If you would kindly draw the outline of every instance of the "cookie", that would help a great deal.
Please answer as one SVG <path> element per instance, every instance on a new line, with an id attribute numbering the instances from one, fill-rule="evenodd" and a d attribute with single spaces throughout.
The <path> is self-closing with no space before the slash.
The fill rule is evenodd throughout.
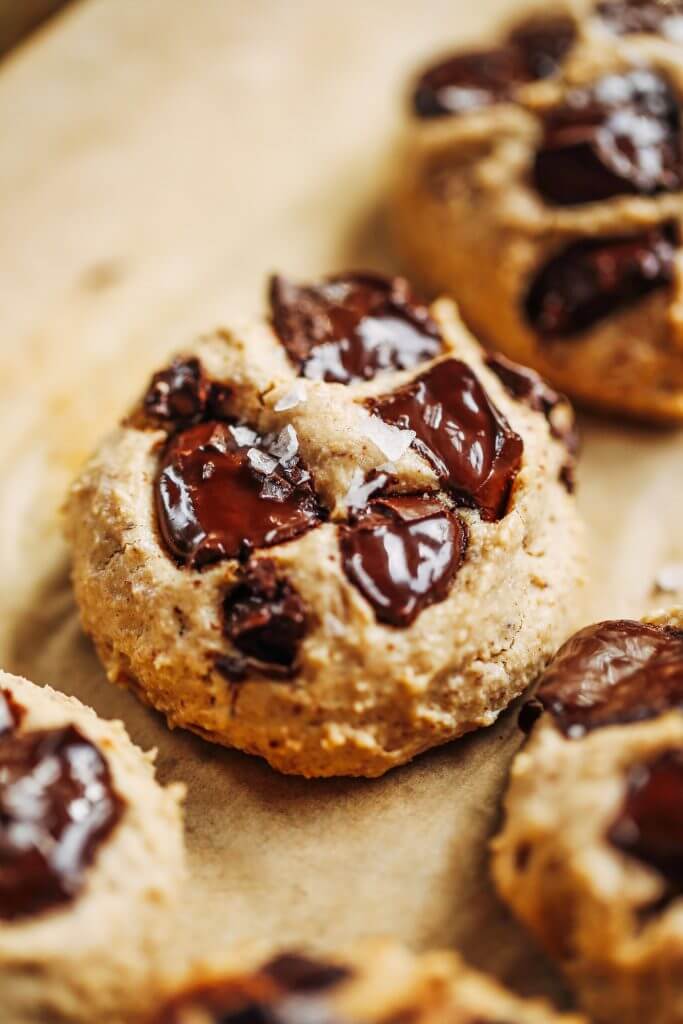
<path id="1" fill-rule="evenodd" d="M 141 401 L 96 452 L 71 490 L 65 514 L 74 558 L 73 581 L 85 629 L 93 638 L 110 679 L 132 689 L 169 719 L 214 741 L 263 756 L 278 770 L 310 776 L 378 775 L 435 745 L 490 723 L 526 686 L 567 631 L 580 576 L 581 538 L 572 492 L 575 439 L 571 407 L 531 372 L 483 354 L 447 301 L 428 309 L 415 298 L 405 280 L 353 273 L 303 287 L 277 278 L 271 285 L 271 318 L 240 329 L 219 331 L 189 347 L 155 375 Z"/>
<path id="2" fill-rule="evenodd" d="M 651 420 L 683 420 L 683 299 L 681 242 L 683 223 L 683 47 L 683 6 L 678 2 L 606 0 L 586 12 L 585 5 L 538 14 L 512 26 L 490 47 L 457 53 L 424 72 L 414 85 L 410 120 L 390 209 L 394 238 L 406 265 L 427 289 L 453 294 L 467 323 L 489 344 L 543 374 L 553 386 L 590 405 Z"/>
<path id="3" fill-rule="evenodd" d="M 524 707 L 520 722 L 532 735 L 514 762 L 505 807 L 505 824 L 493 847 L 493 870 L 499 893 L 561 965 L 591 1018 L 597 1022 L 680 1024 L 683 1020 L 683 608 L 649 620 L 603 622 L 583 629 L 560 649 L 541 681 L 536 700 Z"/>
<path id="4" fill-rule="evenodd" d="M 174 990 L 148 1024 L 230 1024 L 246 1020 L 280 1023 L 301 1019 L 316 1024 L 339 1020 L 347 1024 L 410 1020 L 416 1022 L 455 1024 L 550 1024 L 554 1021 L 581 1024 L 582 1017 L 557 1014 L 542 1001 L 519 999 L 482 974 L 465 966 L 453 952 L 432 952 L 417 956 L 390 940 L 368 940 L 340 955 L 323 959 L 298 952 L 284 952 L 260 964 L 255 958 L 233 962 L 227 969 L 200 970 Z"/>
<path id="5" fill-rule="evenodd" d="M 127 1024 L 147 1007 L 161 964 L 184 867 L 179 787 L 162 789 L 154 779 L 152 760 L 132 744 L 120 722 L 104 722 L 77 700 L 0 672 L 0 982 L 2 1019 L 15 1024 L 93 1024 Z"/>

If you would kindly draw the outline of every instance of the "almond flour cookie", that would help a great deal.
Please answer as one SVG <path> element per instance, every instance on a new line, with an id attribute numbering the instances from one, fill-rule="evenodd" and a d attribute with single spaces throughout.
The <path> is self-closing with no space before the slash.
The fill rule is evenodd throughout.
<path id="1" fill-rule="evenodd" d="M 465 319 L 486 342 L 539 371 L 557 388 L 594 405 L 654 420 L 683 420 L 683 301 L 681 239 L 683 220 L 683 5 L 679 2 L 608 0 L 586 11 L 584 5 L 539 15 L 511 27 L 493 48 L 458 53 L 425 72 L 414 86 L 412 114 L 392 207 L 395 240 L 414 276 L 430 289 L 453 293 Z"/>
<path id="2" fill-rule="evenodd" d="M 379 775 L 428 748 L 494 721 L 501 710 L 526 687 L 566 631 L 577 591 L 580 540 L 572 490 L 574 435 L 571 408 L 532 372 L 483 354 L 446 301 L 428 309 L 415 300 L 405 280 L 353 274 L 302 287 L 277 278 L 271 286 L 271 319 L 243 329 L 220 331 L 186 350 L 154 377 L 140 404 L 94 455 L 71 491 L 66 512 L 74 560 L 73 581 L 86 631 L 92 636 L 111 680 L 132 688 L 176 725 L 265 758 L 280 771 L 309 775 Z"/>
<path id="3" fill-rule="evenodd" d="M 127 1024 L 147 1007 L 167 939 L 175 897 L 182 878 L 183 853 L 178 787 L 164 790 L 154 780 L 152 761 L 131 743 L 121 723 L 103 721 L 76 700 L 0 672 L 0 1017 L 9 1024 Z"/>
<path id="4" fill-rule="evenodd" d="M 324 960 L 295 953 L 283 953 L 265 962 L 235 962 L 229 968 L 199 971 L 174 991 L 148 1024 L 233 1024 L 247 1020 L 275 1024 L 304 1020 L 310 1024 L 329 1024 L 332 1020 L 352 1024 L 408 1020 L 417 1024 L 546 1024 L 553 1022 L 582 1024 L 583 1017 L 557 1014 L 541 1001 L 519 999 L 479 972 L 466 967 L 454 952 L 434 952 L 416 956 L 389 940 L 364 941 L 349 952 Z"/>
<path id="5" fill-rule="evenodd" d="M 559 962 L 593 1021 L 626 1024 L 680 1024 L 683 1020 L 683 609 L 642 622 L 603 622 L 580 631 L 561 648 L 542 679 L 535 700 L 523 709 L 521 723 L 533 733 L 514 763 L 503 830 L 494 842 L 493 872 L 500 894 Z"/>

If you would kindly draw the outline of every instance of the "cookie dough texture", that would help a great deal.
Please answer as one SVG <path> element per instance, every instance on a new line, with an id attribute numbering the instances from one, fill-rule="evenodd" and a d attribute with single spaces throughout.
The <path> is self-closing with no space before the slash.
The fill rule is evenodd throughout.
<path id="1" fill-rule="evenodd" d="M 648 35 L 613 36 L 579 4 L 574 6 L 579 36 L 556 76 L 519 87 L 515 102 L 501 102 L 458 115 L 423 119 L 411 117 L 396 165 L 399 170 L 392 196 L 391 217 L 394 239 L 408 272 L 427 289 L 455 296 L 465 321 L 489 344 L 522 363 L 533 366 L 559 390 L 594 406 L 652 420 L 683 420 L 683 257 L 678 249 L 673 283 L 611 313 L 580 333 L 557 339 L 541 338 L 527 321 L 522 304 L 531 282 L 542 266 L 572 243 L 585 239 L 635 235 L 668 222 L 683 226 L 683 192 L 647 196 L 627 195 L 571 206 L 556 205 L 543 199 L 530 179 L 534 158 L 542 139 L 542 115 L 563 102 L 572 89 L 589 86 L 603 76 L 644 66 L 666 78 L 681 103 L 683 99 L 683 50 L 679 43 Z"/>
<path id="2" fill-rule="evenodd" d="M 21 731 L 50 729 L 72 724 L 101 751 L 108 763 L 114 788 L 125 803 L 122 817 L 97 851 L 94 861 L 88 869 L 84 887 L 71 901 L 24 918 L 0 922 L 0 1018 L 8 1024 L 129 1024 L 148 1008 L 162 965 L 162 956 L 170 931 L 174 907 L 183 875 L 183 850 L 180 802 L 182 794 L 178 787 L 163 789 L 154 779 L 153 759 L 133 745 L 120 722 L 105 722 L 75 699 L 0 672 L 0 689 L 8 692 L 25 710 Z"/>
<path id="3" fill-rule="evenodd" d="M 361 400 L 394 389 L 428 368 L 382 374 L 373 381 L 345 386 L 300 378 L 268 323 L 206 337 L 183 354 L 197 356 L 211 380 L 231 386 L 231 414 L 264 432 L 295 428 L 301 456 L 331 519 L 300 537 L 262 552 L 302 597 L 310 615 L 295 677 L 288 681 L 255 676 L 233 684 L 216 670 L 216 658 L 231 652 L 223 631 L 222 601 L 239 576 L 238 563 L 228 560 L 197 570 L 177 566 L 160 543 L 152 494 L 164 432 L 123 424 L 106 439 L 73 486 L 66 507 L 67 532 L 73 551 L 73 581 L 85 631 L 92 637 L 111 681 L 130 688 L 165 715 L 170 726 L 185 726 L 211 740 L 263 756 L 278 770 L 310 776 L 353 775 L 377 776 L 433 746 L 495 721 L 501 710 L 526 687 L 571 625 L 580 570 L 581 533 L 572 496 L 559 478 L 568 458 L 566 446 L 551 435 L 546 417 L 511 398 L 484 364 L 482 351 L 464 329 L 449 301 L 436 303 L 431 311 L 444 336 L 444 353 L 467 361 L 526 446 L 508 513 L 499 522 L 485 523 L 476 511 L 462 510 L 469 534 L 468 551 L 447 599 L 426 608 L 409 628 L 394 628 L 378 622 L 371 606 L 346 577 L 340 561 L 338 522 L 348 518 L 347 495 L 363 476 L 388 463 Z M 439 488 L 433 468 L 410 447 L 393 465 L 398 490 L 412 493 Z"/>
<path id="4" fill-rule="evenodd" d="M 505 825 L 493 845 L 493 875 L 500 894 L 561 966 L 591 1019 L 606 1024 L 680 1024 L 683 1020 L 683 900 L 679 897 L 657 906 L 666 890 L 663 878 L 650 867 L 618 850 L 607 836 L 624 803 L 631 767 L 656 760 L 657 756 L 673 749 L 683 750 L 683 712 L 674 710 L 647 721 L 598 728 L 578 740 L 565 737 L 546 712 L 534 727 L 532 735 L 513 765 L 509 790 L 505 800 Z M 683 610 L 647 621 L 683 628 Z M 653 907 L 653 913 L 639 913 L 642 907 Z"/>
<path id="5" fill-rule="evenodd" d="M 416 956 L 395 942 L 387 939 L 367 940 L 344 952 L 319 961 L 306 958 L 309 966 L 319 965 L 322 984 L 316 986 L 310 971 L 307 981 L 264 999 L 268 1019 L 283 1019 L 337 1020 L 367 1024 L 391 1020 L 406 1020 L 450 1024 L 499 1024 L 504 1021 L 517 1024 L 586 1023 L 577 1015 L 559 1015 L 542 1001 L 520 999 L 484 975 L 468 967 L 453 952 L 431 952 Z M 227 967 L 197 970 L 181 984 L 170 988 L 168 1003 L 150 1020 L 149 1024 L 210 1024 L 233 1018 L 229 1013 L 211 1012 L 202 999 L 202 993 L 218 986 L 228 993 L 233 988 L 248 995 L 259 992 L 259 973 L 282 975 L 286 966 L 291 979 L 290 954 L 285 954 L 266 963 L 253 958 L 234 957 Z M 335 968 L 340 968 L 341 979 L 329 983 Z M 228 997 L 224 1004 L 226 1011 L 237 1007 Z M 306 976 L 303 970 L 299 969 L 300 980 Z M 328 969 L 328 979 L 322 972 Z"/>

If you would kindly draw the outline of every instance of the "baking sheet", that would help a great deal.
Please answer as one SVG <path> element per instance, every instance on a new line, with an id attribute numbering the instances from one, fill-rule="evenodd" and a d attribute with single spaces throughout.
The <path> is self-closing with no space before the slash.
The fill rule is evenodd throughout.
<path id="1" fill-rule="evenodd" d="M 183 938 L 196 953 L 244 940 L 332 945 L 363 935 L 393 933 L 413 946 L 452 945 L 523 992 L 562 994 L 552 971 L 494 898 L 486 873 L 486 841 L 495 824 L 509 762 L 519 744 L 512 711 L 487 731 L 429 754 L 377 781 L 311 781 L 278 776 L 258 760 L 167 731 L 160 718 L 108 684 L 77 622 L 57 513 L 68 479 L 164 355 L 196 332 L 260 307 L 265 272 L 275 269 L 305 276 L 355 265 L 393 269 L 383 222 L 382 198 L 400 118 L 400 102 L 410 70 L 457 40 L 464 42 L 489 29 L 507 6 L 493 0 L 330 2 L 267 0 L 85 0 L 0 69 L 0 122 L 3 128 L 0 221 L 0 525 L 0 665 L 78 696 L 104 715 L 121 717 L 138 743 L 159 748 L 159 775 L 188 784 L 187 823 L 191 876 L 183 901 Z M 683 446 L 680 434 L 583 418 L 585 447 L 578 498 L 589 525 L 591 583 L 581 616 L 635 615 L 676 595 L 655 595 L 652 584 L 662 568 L 683 561 Z"/>

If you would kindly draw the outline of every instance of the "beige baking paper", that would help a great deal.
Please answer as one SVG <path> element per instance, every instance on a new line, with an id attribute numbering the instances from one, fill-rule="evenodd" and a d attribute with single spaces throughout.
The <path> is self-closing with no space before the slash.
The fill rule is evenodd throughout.
<path id="1" fill-rule="evenodd" d="M 201 330 L 260 306 L 265 272 L 277 269 L 304 276 L 349 266 L 389 267 L 381 204 L 409 73 L 435 52 L 491 29 L 503 6 L 495 0 L 342 0 L 84 0 L 0 67 L 0 664 L 76 695 L 107 716 L 121 716 L 140 745 L 158 747 L 161 778 L 186 781 L 191 879 L 184 898 L 184 937 L 196 953 L 245 939 L 329 945 L 367 934 L 394 933 L 413 945 L 456 944 L 471 959 L 526 991 L 559 992 L 549 968 L 497 903 L 486 875 L 486 841 L 496 821 L 505 775 L 518 742 L 512 713 L 487 732 L 445 747 L 378 781 L 307 781 L 277 776 L 259 761 L 166 729 L 160 718 L 109 686 L 77 622 L 57 512 L 68 479 L 165 353 Z M 583 617 L 631 615 L 676 596 L 653 598 L 653 580 L 663 567 L 683 561 L 683 443 L 680 435 L 587 420 L 579 498 L 590 527 L 592 587 Z"/>

